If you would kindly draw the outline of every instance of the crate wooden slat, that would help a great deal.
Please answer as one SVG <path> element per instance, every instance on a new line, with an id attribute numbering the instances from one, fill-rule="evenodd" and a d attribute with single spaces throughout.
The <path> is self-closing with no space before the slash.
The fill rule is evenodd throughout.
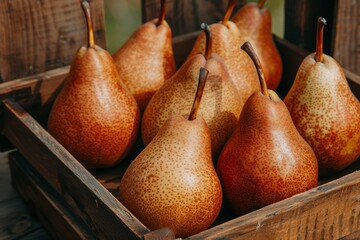
<path id="1" fill-rule="evenodd" d="M 5 0 L 0 2 L 0 82 L 7 81 L 40 73 L 52 69 L 68 65 L 71 61 L 76 50 L 82 45 L 86 44 L 86 26 L 79 0 L 69 0 L 55 1 L 47 0 L 39 1 L 17 0 Z M 99 45 L 105 47 L 104 14 L 103 0 L 90 0 L 96 43 Z"/>
<path id="2" fill-rule="evenodd" d="M 61 202 L 61 198 L 55 193 L 52 190 L 40 176 L 33 171 L 31 165 L 17 152 L 10 153 L 10 155 L 12 184 L 21 195 L 24 200 L 34 212 L 36 212 L 38 218 L 40 218 L 43 225 L 45 225 L 48 232 L 55 239 L 95 239 L 88 226 L 79 222 L 77 218 L 67 209 L 64 206 Z M 63 235 L 57 235 L 60 231 Z"/>
<path id="3" fill-rule="evenodd" d="M 141 239 L 173 239 L 173 234 L 167 229 L 161 229 L 154 231 L 150 231 L 129 212 L 116 198 L 118 190 L 118 183 L 129 162 L 125 162 L 113 169 L 88 172 L 60 145 L 41 127 L 39 123 L 14 100 L 6 98 L 2 105 L 1 131 L 17 148 L 33 168 L 35 173 L 43 177 L 54 191 L 62 197 L 61 202 L 65 205 L 58 208 L 69 209 L 82 223 L 87 225 L 96 237 L 109 237 Z M 330 179 L 324 179 L 319 187 L 240 217 L 236 218 L 225 208 L 225 213 L 219 217 L 214 227 L 189 238 L 190 239 L 220 238 L 235 239 L 247 239 L 251 237 L 266 238 L 287 238 L 307 235 L 309 239 L 315 239 L 331 237 L 336 238 L 353 235 L 360 230 L 360 177 L 358 172 L 360 159 L 353 166 L 340 174 Z M 291 85 L 298 66 L 306 53 L 295 46 L 283 40 L 275 38 L 284 61 L 284 78 L 281 84 L 281 95 L 285 94 L 286 89 Z M 56 75 L 45 73 L 38 76 L 18 81 L 25 86 L 33 89 L 30 94 L 41 95 L 43 90 L 48 94 L 57 87 L 40 88 L 31 88 L 41 82 L 59 81 Z M 360 85 L 358 76 L 347 72 L 348 82 L 359 99 Z M 174 40 L 174 48 L 187 49 L 183 44 L 191 43 L 196 35 L 191 34 L 186 37 L 182 36 Z M 62 69 L 60 76 L 66 73 L 67 69 Z M 46 189 L 42 191 L 46 196 Z M 17 178 L 22 176 L 18 173 Z M 4 91 L 8 97 L 8 92 Z"/>

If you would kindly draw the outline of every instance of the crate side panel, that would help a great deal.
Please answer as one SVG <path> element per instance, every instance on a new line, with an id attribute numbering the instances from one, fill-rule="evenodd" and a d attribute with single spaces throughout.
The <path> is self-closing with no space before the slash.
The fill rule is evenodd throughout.
<path id="1" fill-rule="evenodd" d="M 78 48 L 86 43 L 87 31 L 85 20 L 81 7 L 78 0 L 51 1 L 51 0 L 38 1 L 16 0 L 6 0 L 0 2 L 0 82 L 7 81 L 23 77 L 32 75 L 69 64 Z M 90 0 L 95 39 L 98 45 L 105 47 L 104 15 L 103 4 L 103 0 Z"/>
<path id="2" fill-rule="evenodd" d="M 237 218 L 191 237 L 188 239 L 220 239 L 224 238 L 229 239 L 337 239 L 359 231 L 360 227 L 360 172 L 358 171 L 303 193 L 273 204 L 243 216 Z"/>
<path id="3" fill-rule="evenodd" d="M 3 101 L 5 109 L 3 116 L 4 128 L 3 133 L 19 150 L 39 174 L 41 174 L 55 191 L 61 195 L 71 211 L 82 219 L 85 223 L 89 225 L 94 233 L 105 238 L 121 237 L 125 238 L 138 239 L 150 231 L 141 223 L 116 199 L 85 169 L 57 142 L 25 111 L 14 101 L 8 99 Z"/>
<path id="4" fill-rule="evenodd" d="M 46 186 L 46 181 L 41 180 L 26 162 L 18 152 L 10 154 L 10 161 L 9 159 L 12 180 L 12 184 L 33 211 L 35 208 L 36 215 L 55 240 L 60 238 L 65 239 L 94 239 L 94 237 L 90 235 L 90 231 L 86 225 L 80 223 L 61 203 L 61 198 L 48 194 L 47 190 L 50 191 L 48 186 Z"/>

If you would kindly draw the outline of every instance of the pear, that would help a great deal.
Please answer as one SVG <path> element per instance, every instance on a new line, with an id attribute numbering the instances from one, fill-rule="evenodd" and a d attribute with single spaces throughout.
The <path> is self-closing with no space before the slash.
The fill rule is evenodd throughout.
<path id="1" fill-rule="evenodd" d="M 121 83 L 112 58 L 108 52 L 95 44 L 90 14 L 90 8 L 87 1 L 83 1 L 82 6 L 86 18 L 88 30 L 88 46 L 81 46 L 75 55 L 68 75 L 63 86 L 52 107 L 48 120 L 48 132 L 71 153 L 87 169 L 113 166 L 123 159 L 130 150 L 136 139 L 138 134 L 140 119 L 140 113 L 135 100 L 132 96 Z"/>
<path id="2" fill-rule="evenodd" d="M 323 30 L 326 23 L 325 18 L 319 18 L 318 21 L 316 47 L 316 52 L 309 55 L 304 59 L 299 68 L 293 84 L 284 101 L 299 132 L 311 146 L 313 148 L 319 163 L 319 172 L 320 176 L 328 176 L 341 170 L 348 166 L 358 158 L 360 154 L 360 104 L 358 99 L 354 95 L 349 87 L 341 67 L 335 59 L 323 53 Z"/>
<path id="3" fill-rule="evenodd" d="M 221 149 L 234 130 L 242 108 L 243 103 L 222 59 L 217 55 L 211 52 L 212 41 L 210 30 L 208 24 L 201 24 L 202 29 L 206 34 L 206 51 L 205 56 L 201 54 L 197 54 L 188 59 L 174 75 L 164 83 L 164 84 L 154 95 L 150 101 L 143 115 L 141 129 L 142 139 L 146 145 L 153 139 L 161 127 L 169 117 L 175 114 L 185 115 L 191 106 L 193 97 L 196 91 L 198 70 L 201 67 L 206 67 L 210 72 L 203 98 L 204 104 L 199 108 L 199 113 L 205 120 L 211 132 L 211 137 L 213 156 L 214 160 L 216 161 Z"/>
<path id="4" fill-rule="evenodd" d="M 211 158 L 211 148 L 210 133 L 205 121 L 200 117 L 196 118 L 197 111 L 207 76 L 206 69 L 202 68 L 200 73 L 198 89 L 189 118 L 179 115 L 174 115 L 165 122 L 155 137 L 134 160 L 127 169 L 120 183 L 119 199 L 135 216 L 151 230 L 167 227 L 173 231 L 176 237 L 186 237 L 207 229 L 214 221 L 219 213 L 222 202 L 222 189 Z"/>
<path id="5" fill-rule="evenodd" d="M 298 132 L 285 105 L 275 92 L 267 89 L 261 66 L 254 51 L 249 43 L 245 43 L 242 48 L 249 53 L 258 69 L 261 86 L 261 91 L 254 93 L 247 101 L 244 106 L 236 129 L 224 147 L 219 158 L 217 166 L 217 172 L 223 188 L 224 196 L 238 215 L 244 214 L 317 186 L 318 176 L 318 165 L 314 152 Z"/>
<path id="6" fill-rule="evenodd" d="M 211 24 L 210 27 L 212 34 L 212 51 L 217 54 L 223 59 L 231 77 L 244 103 L 250 95 L 260 89 L 260 87 L 257 76 L 256 70 L 250 59 L 246 55 L 240 48 L 240 47 L 245 41 L 244 37 L 235 24 L 231 21 L 229 21 L 230 15 L 231 15 L 236 4 L 237 0 L 230 0 L 222 22 Z M 204 33 L 200 32 L 188 57 L 190 57 L 196 54 L 204 54 L 206 37 Z"/>
<path id="7" fill-rule="evenodd" d="M 165 20 L 165 0 L 161 0 L 161 7 L 160 16 L 158 19 L 154 19 L 141 25 L 133 34 L 113 55 L 117 70 L 120 76 L 120 77 L 134 97 L 138 104 L 142 113 L 153 95 L 164 83 L 169 78 L 176 72 L 176 65 L 173 52 L 172 43 L 172 32 L 168 24 Z"/>
<path id="8" fill-rule="evenodd" d="M 255 51 L 257 52 L 259 59 L 263 66 L 264 76 L 267 82 L 268 88 L 275 90 L 278 86 L 281 80 L 282 74 L 282 59 L 274 42 L 271 27 L 271 13 L 264 6 L 266 0 L 261 0 L 257 3 L 247 3 L 237 11 L 231 19 L 238 27 L 245 38 L 250 41 Z"/>

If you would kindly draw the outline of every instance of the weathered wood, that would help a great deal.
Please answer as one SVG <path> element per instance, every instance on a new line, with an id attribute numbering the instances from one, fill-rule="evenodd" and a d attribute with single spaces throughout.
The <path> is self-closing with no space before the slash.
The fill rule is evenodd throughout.
<path id="1" fill-rule="evenodd" d="M 216 238 L 237 239 L 337 239 L 350 234 L 360 229 L 360 170 L 344 177 L 284 200 L 232 220 L 220 225 L 188 238 L 189 239 L 212 239 Z"/>
<path id="2" fill-rule="evenodd" d="M 335 8 L 335 0 L 299 0 L 295 1 L 289 0 L 285 0 L 285 31 L 284 35 L 285 39 L 295 44 L 308 51 L 313 52 L 315 51 L 316 35 L 317 21 L 318 17 L 324 17 L 327 21 L 327 25 L 324 32 L 324 52 L 328 54 L 332 54 L 331 46 L 333 39 L 334 16 Z"/>
<path id="3" fill-rule="evenodd" d="M 67 209 L 64 206 L 61 202 L 61 197 L 49 187 L 46 180 L 42 179 L 23 158 L 18 152 L 15 152 L 10 155 L 10 166 L 12 177 L 12 183 L 16 190 L 20 193 L 22 197 L 28 205 L 38 217 L 54 239 L 95 239 L 87 225 L 83 224 Z"/>
<path id="4" fill-rule="evenodd" d="M 318 17 L 325 17 L 327 24 L 324 31 L 324 52 L 334 57 L 340 64 L 344 68 L 356 74 L 360 74 L 360 21 L 360 2 L 351 0 L 297 0 L 299 1 L 285 0 L 285 39 L 311 52 L 315 52 L 315 46 L 316 42 L 315 38 L 317 24 L 316 23 Z"/>
<path id="5" fill-rule="evenodd" d="M 0 82 L 7 81 L 43 72 L 52 69 L 68 65 L 72 60 L 75 53 L 80 46 L 86 44 L 87 31 L 85 21 L 81 7 L 78 0 L 71 0 L 55 1 L 47 0 L 39 1 L 17 0 L 6 0 L 0 2 Z M 105 48 L 104 15 L 103 0 L 90 0 L 96 43 Z"/>
<path id="6" fill-rule="evenodd" d="M 166 5 L 166 20 L 171 28 L 172 30 L 173 36 L 178 36 L 187 33 L 200 30 L 200 26 L 202 22 L 209 24 L 220 21 L 223 17 L 225 11 L 227 7 L 228 1 L 208 0 L 183 0 L 179 1 L 173 0 L 167 0 Z M 159 17 L 160 9 L 160 0 L 142 0 L 142 18 L 143 22 Z M 244 0 L 239 0 L 236 7 L 234 11 L 244 5 L 246 1 Z"/>
<path id="7" fill-rule="evenodd" d="M 3 118 L 4 127 L 2 133 L 11 141 L 30 163 L 43 177 L 56 192 L 61 195 L 70 210 L 80 218 L 85 224 L 89 225 L 94 234 L 100 238 L 138 239 L 150 231 L 140 222 L 113 196 L 71 155 L 20 106 L 14 101 L 10 99 L 3 100 L 4 107 Z"/>
<path id="8" fill-rule="evenodd" d="M 360 2 L 351 0 L 337 0 L 336 22 L 335 29 L 335 34 L 333 46 L 333 56 L 341 65 L 345 67 L 349 70 L 355 73 L 360 74 L 360 12 Z"/>
<path id="9" fill-rule="evenodd" d="M 1 191 L 0 198 L 0 240 L 19 239 L 37 239 L 50 240 L 49 236 L 45 230 L 38 221 L 31 216 L 29 210 L 13 187 L 11 187 L 11 181 L 8 157 L 9 150 L 8 152 L 0 153 L 0 187 Z"/>

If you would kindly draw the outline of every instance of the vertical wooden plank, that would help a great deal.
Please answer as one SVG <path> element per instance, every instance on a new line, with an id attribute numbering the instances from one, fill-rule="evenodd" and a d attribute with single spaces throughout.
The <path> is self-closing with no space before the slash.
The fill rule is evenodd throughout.
<path id="1" fill-rule="evenodd" d="M 334 16 L 336 4 L 335 5 L 335 0 L 299 0 L 295 1 L 291 0 L 285 0 L 285 39 L 303 48 L 308 51 L 313 52 L 315 51 L 316 35 L 317 21 L 318 17 L 324 17 L 327 21 L 327 25 L 324 32 L 324 52 L 328 54 L 332 54 L 331 47 L 333 40 Z"/>
<path id="2" fill-rule="evenodd" d="M 336 60 L 345 68 L 355 73 L 360 74 L 360 2 L 351 0 L 342 0 L 338 1 L 336 19 L 336 30 L 334 39 L 333 50 L 333 55 Z"/>
<path id="3" fill-rule="evenodd" d="M 78 48 L 86 43 L 86 26 L 79 0 L 67 0 L 57 1 L 45 0 L 39 1 L 17 0 L 5 0 L 0 2 L 0 82 L 7 81 L 26 76 L 32 75 L 69 64 Z M 91 0 L 90 2 L 93 20 L 96 42 L 100 46 L 105 47 L 104 19 L 103 0 Z"/>
<path id="4" fill-rule="evenodd" d="M 167 0 L 166 4 L 166 20 L 171 28 L 174 36 L 176 36 L 187 33 L 199 30 L 201 22 L 205 22 L 209 24 L 220 21 L 222 18 L 227 6 L 228 1 L 212 0 Z M 145 22 L 158 17 L 160 10 L 160 0 L 142 0 L 142 16 L 143 22 Z M 236 7 L 234 11 L 244 5 L 246 1 L 244 0 L 239 0 Z"/>

